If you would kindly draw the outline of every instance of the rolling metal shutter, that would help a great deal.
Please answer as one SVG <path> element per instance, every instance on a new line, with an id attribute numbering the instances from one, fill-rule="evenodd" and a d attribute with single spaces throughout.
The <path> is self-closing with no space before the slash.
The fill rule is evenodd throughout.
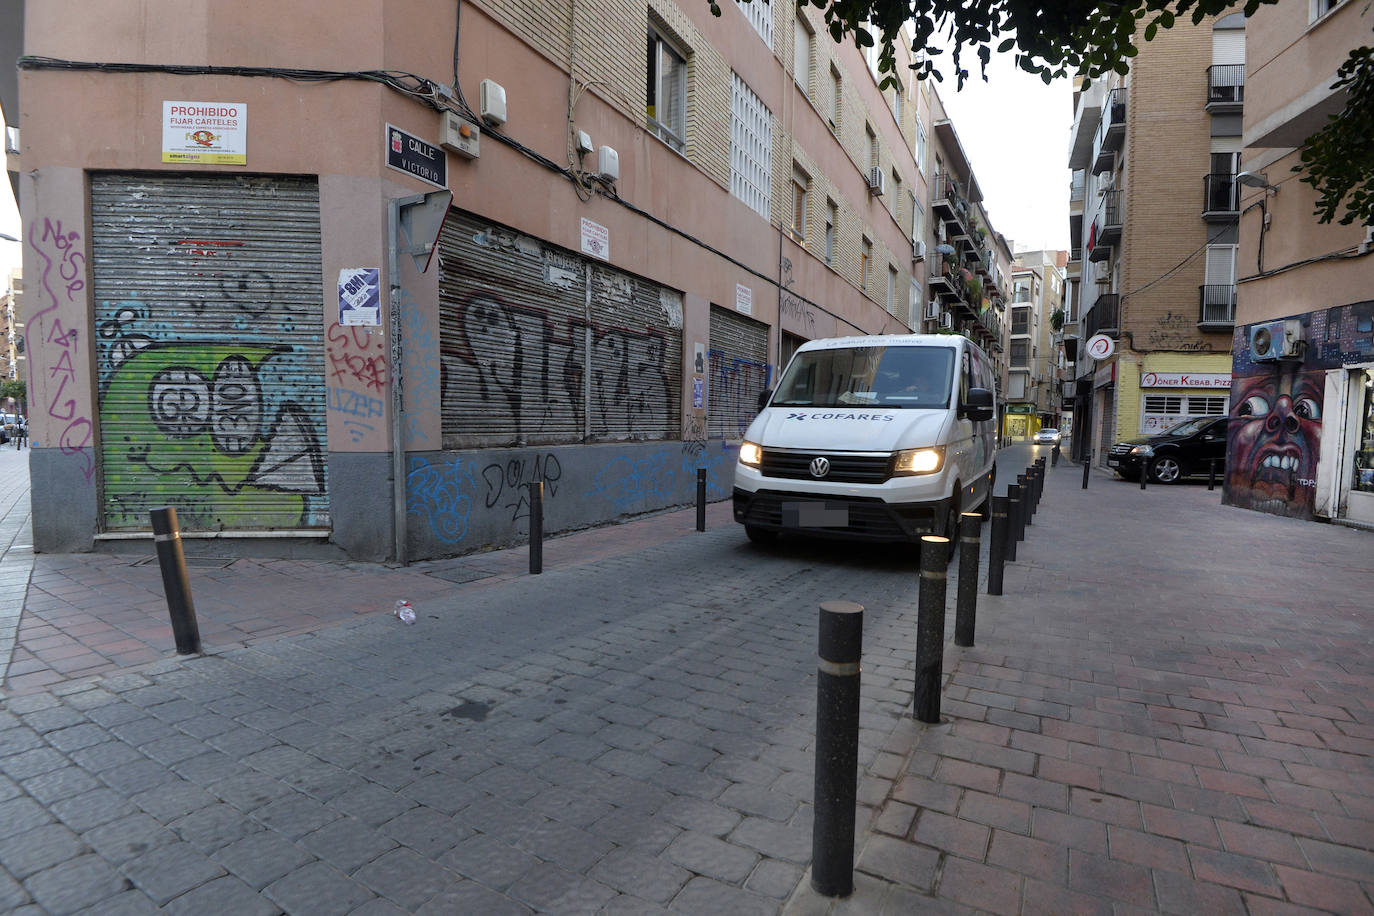
<path id="1" fill-rule="evenodd" d="M 103 529 L 148 529 L 150 508 L 174 506 L 183 530 L 328 528 L 320 231 L 318 184 L 314 178 L 151 174 L 93 174 L 90 180 Z"/>
<path id="2" fill-rule="evenodd" d="M 440 329 L 443 447 L 452 449 L 679 437 L 682 342 L 682 305 L 678 293 L 466 213 L 452 213 L 440 237 Z"/>
<path id="3" fill-rule="evenodd" d="M 740 437 L 758 412 L 757 397 L 771 382 L 771 367 L 767 361 L 767 344 L 768 326 L 713 304 L 710 310 L 709 350 L 710 371 L 708 385 L 708 437 L 713 438 L 735 439 Z"/>

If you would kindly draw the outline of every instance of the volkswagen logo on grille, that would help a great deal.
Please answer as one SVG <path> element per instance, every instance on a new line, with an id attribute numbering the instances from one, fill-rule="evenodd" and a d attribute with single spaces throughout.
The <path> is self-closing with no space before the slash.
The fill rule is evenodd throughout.
<path id="1" fill-rule="evenodd" d="M 830 461 L 825 456 L 818 456 L 811 461 L 810 466 L 810 471 L 813 477 L 818 478 L 824 478 L 829 474 L 831 467 Z"/>

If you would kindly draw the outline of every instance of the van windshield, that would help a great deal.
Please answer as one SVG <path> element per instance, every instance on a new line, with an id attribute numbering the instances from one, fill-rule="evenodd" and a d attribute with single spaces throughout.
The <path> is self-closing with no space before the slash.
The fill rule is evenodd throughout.
<path id="1" fill-rule="evenodd" d="M 954 353 L 953 348 L 922 346 L 880 346 L 812 350 L 797 352 L 781 379 L 771 402 L 772 406 L 833 407 L 842 406 L 880 406 L 890 408 L 945 408 L 949 404 Z"/>

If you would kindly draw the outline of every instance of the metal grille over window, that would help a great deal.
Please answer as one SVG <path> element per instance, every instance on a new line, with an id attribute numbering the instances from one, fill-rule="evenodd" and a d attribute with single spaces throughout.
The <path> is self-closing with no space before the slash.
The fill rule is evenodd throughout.
<path id="1" fill-rule="evenodd" d="M 772 12 L 770 0 L 751 0 L 751 2 L 742 2 L 736 0 L 736 5 L 745 16 L 769 48 L 773 48 L 773 31 Z"/>
<path id="2" fill-rule="evenodd" d="M 771 112 L 737 74 L 732 74 L 732 120 L 731 187 L 732 194 L 743 201 L 765 219 L 770 219 L 770 168 L 772 148 Z"/>

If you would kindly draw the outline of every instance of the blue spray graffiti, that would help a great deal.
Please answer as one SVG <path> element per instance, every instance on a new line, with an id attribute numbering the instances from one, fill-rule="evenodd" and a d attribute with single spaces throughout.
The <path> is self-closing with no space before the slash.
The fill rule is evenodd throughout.
<path id="1" fill-rule="evenodd" d="M 407 355 L 405 367 L 405 418 L 409 445 L 414 448 L 418 443 L 429 441 L 418 420 L 423 416 L 438 415 L 440 407 L 441 376 L 438 338 L 425 313 L 408 291 L 403 289 L 401 296 L 402 335 Z"/>
<path id="2" fill-rule="evenodd" d="M 674 490 L 675 473 L 670 465 L 671 457 L 669 450 L 662 449 L 644 458 L 633 460 L 622 456 L 612 460 L 595 476 L 592 489 L 587 492 L 587 497 L 601 497 L 620 507 L 656 500 L 661 504 L 670 500 Z"/>
<path id="3" fill-rule="evenodd" d="M 475 464 L 465 466 L 460 458 L 452 458 L 432 463 L 424 457 L 411 457 L 407 476 L 407 512 L 424 520 L 436 538 L 445 544 L 457 544 L 465 538 L 468 532 L 472 500 L 469 494 L 476 493 Z"/>

